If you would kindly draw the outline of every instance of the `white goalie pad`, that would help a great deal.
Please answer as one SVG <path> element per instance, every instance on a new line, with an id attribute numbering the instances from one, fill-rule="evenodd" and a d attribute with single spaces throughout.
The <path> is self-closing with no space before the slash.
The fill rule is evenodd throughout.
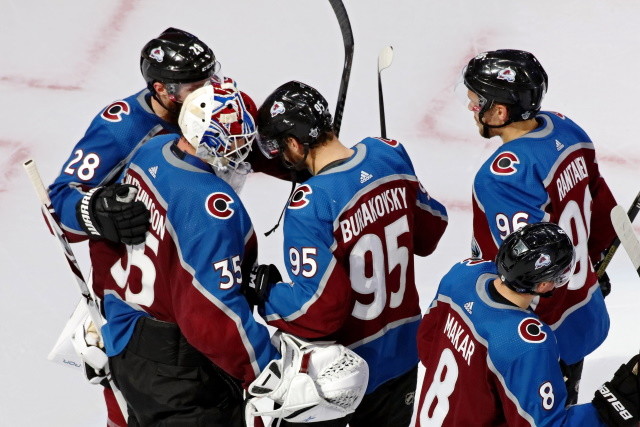
<path id="1" fill-rule="evenodd" d="M 355 411 L 364 396 L 368 382 L 369 370 L 366 361 L 354 352 L 339 344 L 322 342 L 307 342 L 286 333 L 279 333 L 282 359 L 271 361 L 259 376 L 249 385 L 248 393 L 255 398 L 268 398 L 281 406 L 273 410 L 259 411 L 252 398 L 247 401 L 245 417 L 248 426 L 253 426 L 253 416 L 268 416 L 293 422 L 311 423 L 341 418 Z"/>

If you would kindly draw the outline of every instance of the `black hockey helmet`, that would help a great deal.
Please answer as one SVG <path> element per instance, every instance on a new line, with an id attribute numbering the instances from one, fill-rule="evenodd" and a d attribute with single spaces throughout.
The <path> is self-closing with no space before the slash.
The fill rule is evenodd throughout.
<path id="1" fill-rule="evenodd" d="M 470 60 L 464 71 L 463 77 L 465 86 L 481 98 L 482 107 L 481 114 L 490 108 L 495 103 L 504 104 L 508 106 L 510 114 L 510 122 L 526 120 L 532 117 L 540 110 L 542 100 L 548 88 L 548 76 L 540 63 L 532 53 L 519 50 L 503 49 L 481 53 Z"/>
<path id="2" fill-rule="evenodd" d="M 258 111 L 258 131 L 260 136 L 259 145 L 263 154 L 269 158 L 282 154 L 284 139 L 289 136 L 293 136 L 308 147 L 313 147 L 317 141 L 319 136 L 326 132 L 332 131 L 332 117 L 326 99 L 314 88 L 298 81 L 291 81 L 280 86 L 267 97 Z"/>
<path id="3" fill-rule="evenodd" d="M 140 66 L 142 74 L 150 90 L 153 91 L 153 83 L 157 81 L 164 83 L 187 83 L 200 81 L 208 78 L 217 71 L 217 62 L 214 54 L 210 48 L 195 36 L 182 30 L 174 28 L 168 28 L 156 38 L 150 41 L 143 47 L 140 57 Z"/>
<path id="4" fill-rule="evenodd" d="M 575 263 L 575 251 L 571 240 L 562 228 L 552 223 L 545 222 L 529 224 L 507 236 L 499 249 L 496 259 L 497 268 L 503 282 L 513 290 L 520 293 L 535 293 L 534 289 L 538 283 L 549 281 L 555 282 L 557 287 L 567 284 L 573 274 Z"/>

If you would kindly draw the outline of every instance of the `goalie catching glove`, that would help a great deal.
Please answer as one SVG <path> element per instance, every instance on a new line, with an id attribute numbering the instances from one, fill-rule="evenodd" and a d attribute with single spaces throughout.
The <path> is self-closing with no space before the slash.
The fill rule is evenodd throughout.
<path id="1" fill-rule="evenodd" d="M 605 383 L 595 394 L 592 402 L 598 411 L 600 416 L 605 423 L 610 426 L 627 426 L 638 425 L 640 405 L 640 399 L 638 369 L 638 363 L 640 356 L 636 354 L 628 363 L 621 365 L 614 375 L 613 379 Z"/>
<path id="2" fill-rule="evenodd" d="M 148 228 L 150 215 L 143 202 L 135 200 L 138 190 L 135 186 L 124 184 L 115 184 L 107 186 L 94 188 L 88 192 L 78 203 L 76 207 L 76 215 L 81 228 L 92 238 L 102 238 L 117 243 L 123 243 L 131 245 L 139 244 L 145 241 L 145 234 Z"/>
<path id="3" fill-rule="evenodd" d="M 308 342 L 285 333 L 277 333 L 274 338 L 279 335 L 282 359 L 271 361 L 259 376 L 249 385 L 248 392 L 253 397 L 248 400 L 245 411 L 245 421 L 249 427 L 253 426 L 253 416 L 267 416 L 284 419 L 290 422 L 317 422 L 342 418 L 354 412 L 362 400 L 368 384 L 369 370 L 366 361 L 354 352 L 339 344 L 323 342 Z M 268 398 L 280 405 L 277 409 L 266 411 L 258 411 L 253 398 Z"/>

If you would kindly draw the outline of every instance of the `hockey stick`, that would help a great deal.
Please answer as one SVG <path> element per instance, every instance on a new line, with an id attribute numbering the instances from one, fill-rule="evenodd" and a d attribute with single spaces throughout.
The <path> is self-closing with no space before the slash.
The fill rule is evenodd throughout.
<path id="1" fill-rule="evenodd" d="M 57 237 L 70 269 L 75 279 L 79 289 L 88 307 L 89 315 L 97 330 L 100 334 L 100 328 L 103 324 L 103 320 L 96 302 L 91 293 L 84 278 L 79 265 L 74 255 L 68 240 L 61 228 L 54 209 L 51 204 L 47 191 L 43 183 L 34 160 L 28 159 L 23 165 L 40 201 L 43 214 L 47 223 L 53 234 Z M 108 380 L 124 417 L 128 419 L 127 403 L 119 390 L 114 383 L 107 363 L 105 370 Z"/>
<path id="2" fill-rule="evenodd" d="M 597 274 L 598 278 L 601 278 L 605 273 L 605 271 L 609 264 L 613 256 L 617 250 L 620 244 L 620 238 L 616 237 L 611 244 L 608 249 L 605 257 L 600 263 L 598 267 Z M 632 223 L 640 210 L 640 191 L 627 212 L 628 218 Z"/>
<path id="3" fill-rule="evenodd" d="M 611 212 L 611 217 L 612 223 L 620 241 L 628 254 L 639 276 L 640 276 L 640 242 L 635 234 L 633 230 L 631 221 L 629 217 L 622 207 L 618 205 L 613 208 Z"/>
<path id="4" fill-rule="evenodd" d="M 393 50 L 392 46 L 385 46 L 380 52 L 378 58 L 378 85 L 379 107 L 381 134 L 381 138 L 386 138 L 386 126 L 383 95 L 381 76 L 382 71 L 390 66 L 393 60 Z"/>
<path id="5" fill-rule="evenodd" d="M 354 41 L 350 21 L 342 0 L 329 0 L 338 21 L 344 43 L 345 56 L 344 61 L 344 65 L 333 122 L 333 129 L 337 137 L 339 135 L 346 97 L 352 64 L 354 51 Z"/>

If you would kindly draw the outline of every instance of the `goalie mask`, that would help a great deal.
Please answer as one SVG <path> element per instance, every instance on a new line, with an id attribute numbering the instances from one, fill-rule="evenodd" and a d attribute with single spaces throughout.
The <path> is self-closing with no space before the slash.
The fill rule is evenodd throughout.
<path id="1" fill-rule="evenodd" d="M 342 418 L 354 412 L 362 400 L 368 384 L 369 370 L 366 361 L 354 352 L 339 344 L 318 342 L 310 343 L 285 333 L 279 333 L 282 359 L 271 361 L 263 371 L 248 388 L 249 394 L 255 398 L 269 398 L 281 406 L 276 410 L 258 411 L 253 398 L 248 400 L 245 415 L 248 427 L 252 425 L 253 417 L 263 415 L 295 422 L 311 423 Z"/>
<path id="2" fill-rule="evenodd" d="M 250 172 L 250 165 L 244 161 L 251 150 L 253 142 L 256 137 L 256 128 L 254 120 L 245 103 L 246 94 L 242 94 L 237 88 L 235 82 L 226 78 L 221 82 L 213 81 L 194 91 L 187 97 L 181 110 L 178 122 L 184 137 L 196 150 L 195 155 L 213 166 L 217 172 L 234 172 L 244 174 Z"/>

